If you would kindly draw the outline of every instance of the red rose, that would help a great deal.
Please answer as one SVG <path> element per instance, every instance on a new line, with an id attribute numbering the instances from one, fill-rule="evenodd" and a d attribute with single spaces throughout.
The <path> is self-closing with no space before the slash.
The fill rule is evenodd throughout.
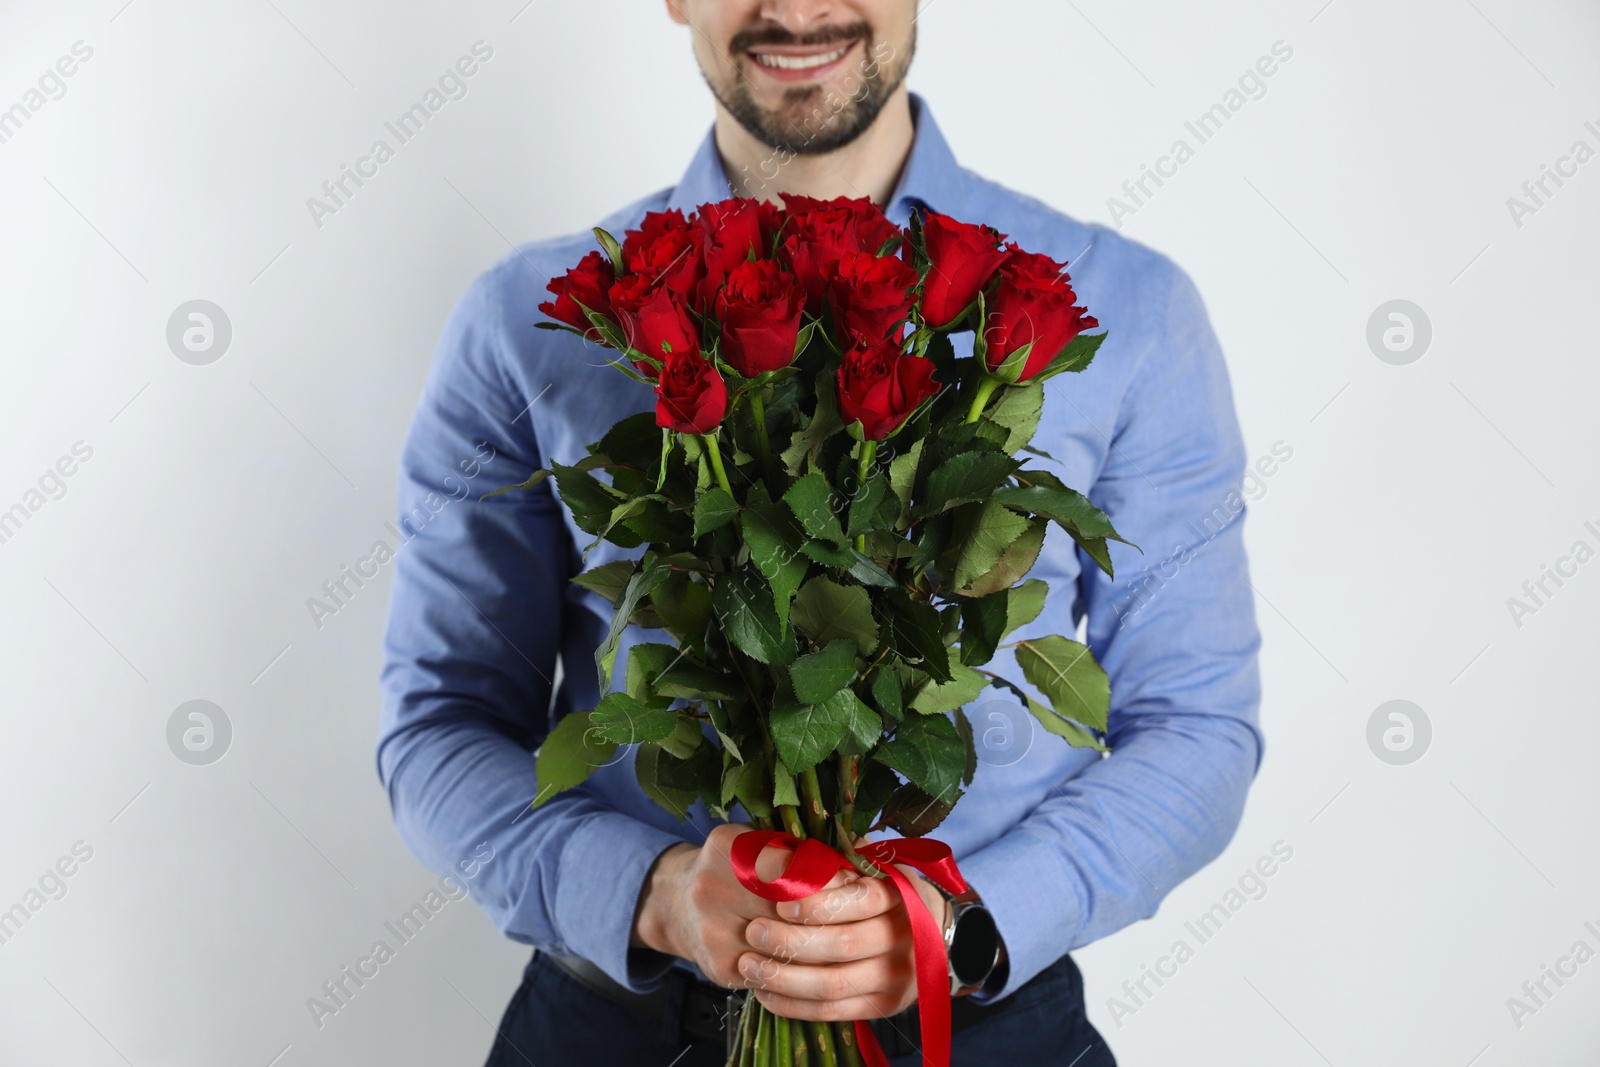
<path id="1" fill-rule="evenodd" d="M 924 285 L 921 307 L 924 323 L 933 328 L 948 326 L 974 299 L 1010 254 L 999 246 L 1004 237 L 991 227 L 959 222 L 931 211 L 924 215 L 923 230 L 925 248 L 931 264 Z M 909 243 L 902 247 L 906 258 L 910 263 L 911 248 Z"/>
<path id="2" fill-rule="evenodd" d="M 578 304 L 614 320 L 614 315 L 609 295 L 614 283 L 614 271 L 610 262 L 597 251 L 591 251 L 563 277 L 552 279 L 545 288 L 557 297 L 553 302 L 542 302 L 538 309 L 551 318 L 581 330 L 592 340 L 599 340 L 599 334 Z"/>
<path id="3" fill-rule="evenodd" d="M 909 316 L 919 278 L 915 270 L 897 257 L 876 257 L 867 251 L 846 254 L 823 268 L 828 302 L 838 334 L 845 343 L 876 344 L 885 340 L 893 328 Z"/>
<path id="4" fill-rule="evenodd" d="M 715 301 L 716 316 L 722 325 L 720 357 L 746 378 L 789 365 L 793 359 L 806 296 L 792 276 L 771 260 L 744 261 L 732 268 Z"/>
<path id="5" fill-rule="evenodd" d="M 934 380 L 935 369 L 931 361 L 901 353 L 896 343 L 853 348 L 845 353 L 837 373 L 839 409 L 846 423 L 860 422 L 863 436 L 870 440 L 882 440 L 897 429 L 923 403 L 935 395 L 940 388 Z"/>
<path id="6" fill-rule="evenodd" d="M 842 197 L 829 201 L 784 194 L 788 220 L 780 245 L 789 267 L 807 293 L 809 310 L 818 315 L 823 305 L 825 286 L 822 270 L 825 265 L 853 252 L 876 253 L 890 238 L 900 234 L 899 229 L 867 198 L 851 199 Z"/>
<path id="7" fill-rule="evenodd" d="M 629 346 L 658 360 L 663 359 L 667 352 L 698 352 L 700 348 L 697 330 L 681 299 L 670 290 L 642 275 L 630 275 L 618 282 L 611 293 L 623 338 Z M 654 378 L 657 369 L 642 361 L 635 361 L 641 373 Z"/>
<path id="8" fill-rule="evenodd" d="M 748 260 L 753 249 L 757 258 L 765 258 L 766 248 L 762 238 L 761 215 L 757 200 L 735 198 L 701 205 L 695 219 L 702 241 L 705 274 L 700 286 L 698 308 L 709 307 L 716 293 L 734 267 Z"/>
<path id="9" fill-rule="evenodd" d="M 717 427 L 726 413 L 728 398 L 726 384 L 711 362 L 693 351 L 674 351 L 666 356 L 661 374 L 655 390 L 657 394 L 656 419 L 658 426 L 685 433 L 705 434 Z"/>
<path id="10" fill-rule="evenodd" d="M 1011 255 L 997 271 L 1000 281 L 993 301 L 989 306 L 985 334 L 987 368 L 997 373 L 1010 355 L 1031 342 L 1032 346 L 1021 368 L 1012 367 L 1003 374 L 1007 381 L 1018 382 L 1033 378 L 1081 332 L 1098 327 L 1098 319 L 1086 314 L 1084 307 L 1074 306 L 1077 299 L 1063 265 L 1044 255 L 1024 252 L 1013 243 L 1006 246 Z"/>
<path id="11" fill-rule="evenodd" d="M 622 247 L 623 266 L 629 272 L 657 280 L 686 301 L 694 297 L 704 273 L 702 232 L 678 210 L 646 213 L 639 229 L 626 231 Z"/>

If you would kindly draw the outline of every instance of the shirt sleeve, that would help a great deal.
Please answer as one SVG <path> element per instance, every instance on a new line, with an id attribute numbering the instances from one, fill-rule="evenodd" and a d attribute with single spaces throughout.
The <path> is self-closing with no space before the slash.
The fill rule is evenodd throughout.
<path id="1" fill-rule="evenodd" d="M 1090 648 L 1111 677 L 1110 755 L 1060 784 L 1023 821 L 961 861 L 962 871 L 990 909 L 1005 942 L 1010 970 L 1002 987 L 976 995 L 985 1000 L 1003 998 L 1069 951 L 1153 914 L 1167 893 L 1223 851 L 1236 829 L 1263 750 L 1259 727 L 1258 632 L 1242 537 L 1244 453 L 1223 358 L 1196 287 L 1184 273 L 1171 264 L 1164 323 L 1127 389 L 1106 461 L 1089 495 L 1145 554 L 1113 545 L 1118 577 L 1108 578 L 1083 556 L 1079 590 Z M 1057 606 L 1039 621 L 1040 632 L 1072 633 L 1076 622 Z"/>
<path id="2" fill-rule="evenodd" d="M 460 880 L 506 936 L 558 954 L 583 956 L 637 992 L 651 988 L 673 958 L 628 946 L 638 897 L 654 858 L 679 838 L 619 811 L 586 788 L 571 789 L 530 812 L 538 789 L 534 752 L 554 724 L 553 680 L 563 641 L 564 592 L 578 556 L 549 485 L 478 500 L 490 490 L 522 481 L 543 463 L 529 406 L 504 373 L 520 321 L 507 311 L 491 272 L 469 291 L 446 326 L 405 444 L 401 469 L 395 574 L 384 641 L 383 716 L 376 761 L 400 835 L 424 865 Z"/>

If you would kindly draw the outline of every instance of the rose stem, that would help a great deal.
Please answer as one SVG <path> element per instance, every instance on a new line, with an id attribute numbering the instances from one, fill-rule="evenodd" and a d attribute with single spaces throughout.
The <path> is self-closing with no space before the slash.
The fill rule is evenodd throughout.
<path id="1" fill-rule="evenodd" d="M 733 1062 L 729 1067 L 754 1067 L 752 1030 L 755 1018 L 760 1006 L 752 993 L 747 992 L 739 1022 L 739 1030 Z"/>
<path id="2" fill-rule="evenodd" d="M 715 431 L 700 436 L 708 448 L 711 465 L 718 485 L 732 497 L 733 493 L 724 466 L 717 439 L 717 433 Z"/>
<path id="3" fill-rule="evenodd" d="M 840 1049 L 841 1061 L 848 1067 L 865 1067 L 863 1058 L 855 1039 L 854 1023 L 844 1021 L 840 1021 L 835 1024 L 837 1028 L 837 1036 Z"/>
<path id="4" fill-rule="evenodd" d="M 861 442 L 858 469 L 858 480 L 856 492 L 864 494 L 868 472 L 874 459 L 877 446 L 877 440 L 868 439 Z M 856 550 L 864 554 L 866 550 L 866 534 L 862 533 L 857 535 L 855 539 Z"/>
<path id="5" fill-rule="evenodd" d="M 773 1045 L 773 1014 L 762 1006 L 759 1011 L 757 1032 L 755 1042 L 755 1059 L 757 1067 L 775 1067 L 776 1061 Z"/>
<path id="6" fill-rule="evenodd" d="M 751 388 L 749 394 L 750 405 L 757 432 L 759 451 L 768 482 L 773 486 L 777 486 L 777 474 L 772 457 L 765 417 L 764 404 L 762 397 L 763 387 L 758 384 Z"/>
<path id="7" fill-rule="evenodd" d="M 839 1067 L 838 1060 L 835 1054 L 831 1037 L 831 1031 L 828 1023 L 813 1020 L 806 1023 L 818 1050 L 818 1059 L 821 1067 Z"/>
<path id="8" fill-rule="evenodd" d="M 774 1015 L 774 1054 L 772 1061 L 774 1067 L 792 1067 L 794 1056 L 791 1037 L 790 1019 L 780 1015 Z"/>
<path id="9" fill-rule="evenodd" d="M 827 814 L 823 806 L 820 787 L 815 765 L 801 774 L 801 792 L 805 808 L 807 826 L 811 836 L 820 839 L 826 839 Z"/>
<path id="10" fill-rule="evenodd" d="M 811 1059 L 804 1025 L 798 1021 L 791 1023 L 791 1039 L 793 1046 L 793 1067 L 810 1067 Z"/>
<path id="11" fill-rule="evenodd" d="M 996 387 L 1001 384 L 1000 380 L 989 375 L 985 375 L 980 382 L 964 422 L 969 424 L 977 421 Z"/>

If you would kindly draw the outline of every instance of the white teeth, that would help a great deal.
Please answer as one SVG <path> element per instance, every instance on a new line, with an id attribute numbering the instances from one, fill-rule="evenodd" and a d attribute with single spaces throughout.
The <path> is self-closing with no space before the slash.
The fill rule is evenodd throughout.
<path id="1" fill-rule="evenodd" d="M 810 56 L 793 56 L 763 53 L 754 53 L 758 63 L 769 68 L 799 70 L 815 68 L 835 61 L 848 51 L 848 45 L 829 53 Z"/>

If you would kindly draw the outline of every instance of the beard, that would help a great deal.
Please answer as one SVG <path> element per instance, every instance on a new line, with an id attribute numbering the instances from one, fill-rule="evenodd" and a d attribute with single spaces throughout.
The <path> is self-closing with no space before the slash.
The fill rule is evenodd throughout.
<path id="1" fill-rule="evenodd" d="M 736 33 L 728 48 L 736 69 L 721 85 L 705 72 L 706 82 L 717 100 L 751 136 L 776 150 L 796 155 L 823 155 L 851 143 L 870 127 L 894 92 L 903 84 L 915 50 L 915 30 L 903 55 L 877 43 L 868 22 L 826 28 L 811 34 L 796 35 L 777 29 Z M 854 69 L 837 90 L 823 85 L 798 86 L 785 90 L 780 104 L 775 109 L 758 105 L 744 71 L 748 51 L 759 45 L 813 46 L 856 42 L 861 42 L 861 55 Z"/>

